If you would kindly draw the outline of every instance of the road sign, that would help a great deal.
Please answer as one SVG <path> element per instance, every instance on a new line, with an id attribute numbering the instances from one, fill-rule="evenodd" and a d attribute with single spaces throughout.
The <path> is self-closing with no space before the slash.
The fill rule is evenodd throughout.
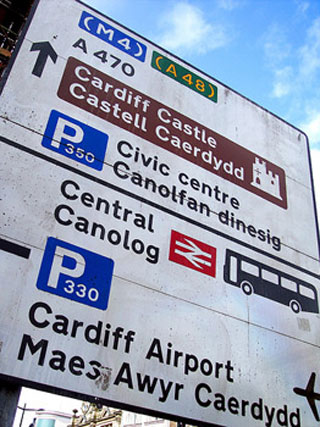
<path id="1" fill-rule="evenodd" d="M 1 266 L 0 374 L 25 384 L 85 398 L 94 397 L 108 404 L 197 424 L 251 426 L 313 426 L 319 418 L 316 402 L 319 398 L 319 244 L 306 136 L 299 130 L 133 32 L 75 0 L 65 0 L 62 8 L 58 0 L 40 0 L 2 89 L 0 135 L 3 209 L 0 246 Z"/>

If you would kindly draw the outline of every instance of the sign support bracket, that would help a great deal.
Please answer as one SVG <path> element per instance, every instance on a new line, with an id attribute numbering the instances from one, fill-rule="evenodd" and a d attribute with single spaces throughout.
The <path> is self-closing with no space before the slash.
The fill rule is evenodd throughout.
<path id="1" fill-rule="evenodd" d="M 15 415 L 20 394 L 21 390 L 21 386 L 1 379 L 0 388 L 0 426 L 13 426 Z"/>

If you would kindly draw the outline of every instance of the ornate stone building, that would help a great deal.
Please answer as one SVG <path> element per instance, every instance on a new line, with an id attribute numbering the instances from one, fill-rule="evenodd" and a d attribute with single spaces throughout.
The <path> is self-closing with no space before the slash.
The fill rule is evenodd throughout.
<path id="1" fill-rule="evenodd" d="M 102 407 L 91 403 L 83 402 L 81 408 L 80 415 L 77 410 L 74 410 L 74 415 L 70 427 L 121 427 L 122 411 L 113 409 L 103 406 Z"/>
<path id="2" fill-rule="evenodd" d="M 82 414 L 78 414 L 78 411 L 74 410 L 74 415 L 70 427 L 177 427 L 177 423 L 159 418 L 139 414 L 125 411 L 117 410 L 106 407 L 99 407 L 95 404 L 83 403 L 81 409 Z"/>

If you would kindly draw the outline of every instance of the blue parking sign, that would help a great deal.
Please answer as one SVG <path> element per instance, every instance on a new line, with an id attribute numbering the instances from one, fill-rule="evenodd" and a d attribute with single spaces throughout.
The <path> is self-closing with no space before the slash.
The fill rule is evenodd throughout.
<path id="1" fill-rule="evenodd" d="M 37 282 L 37 288 L 44 291 L 84 304 L 103 310 L 107 309 L 113 272 L 114 262 L 113 260 L 85 249 L 52 237 L 48 237 Z"/>
<path id="2" fill-rule="evenodd" d="M 102 171 L 104 162 L 108 139 L 109 138 L 107 134 L 56 110 L 52 110 L 49 117 L 44 136 L 42 140 L 42 146 L 94 169 Z"/>

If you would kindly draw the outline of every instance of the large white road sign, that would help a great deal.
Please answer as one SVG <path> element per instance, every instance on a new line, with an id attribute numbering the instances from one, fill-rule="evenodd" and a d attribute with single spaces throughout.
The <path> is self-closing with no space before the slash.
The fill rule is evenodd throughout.
<path id="1" fill-rule="evenodd" d="M 17 54 L 3 82 L 0 107 L 1 219 L 0 254 L 1 258 L 0 375 L 26 385 L 87 398 L 97 398 L 108 404 L 185 421 L 221 426 L 315 426 L 320 420 L 319 402 L 320 385 L 319 246 L 307 138 L 299 130 L 133 32 L 75 0 L 39 0 Z"/>

